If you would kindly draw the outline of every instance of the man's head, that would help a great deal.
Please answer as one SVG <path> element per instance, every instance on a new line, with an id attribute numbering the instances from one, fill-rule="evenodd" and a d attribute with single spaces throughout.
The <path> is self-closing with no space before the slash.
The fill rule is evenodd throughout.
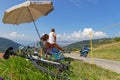
<path id="1" fill-rule="evenodd" d="M 46 41 L 47 41 L 49 37 L 48 34 L 44 34 L 41 38 L 41 40 Z"/>
<path id="2" fill-rule="evenodd" d="M 53 28 L 52 27 L 51 32 L 55 32 L 55 29 Z"/>

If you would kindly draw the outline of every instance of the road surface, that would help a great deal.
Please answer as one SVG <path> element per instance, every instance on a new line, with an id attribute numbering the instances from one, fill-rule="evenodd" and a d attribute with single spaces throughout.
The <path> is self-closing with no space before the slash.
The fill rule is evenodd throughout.
<path id="1" fill-rule="evenodd" d="M 65 53 L 67 54 L 63 54 L 67 57 L 70 57 L 74 59 L 83 60 L 81 61 L 87 62 L 92 64 L 96 64 L 96 65 L 106 69 L 108 69 L 114 72 L 116 72 L 120 74 L 120 61 L 115 61 L 103 59 L 97 58 L 81 57 L 80 56 L 79 54 L 71 54 Z"/>

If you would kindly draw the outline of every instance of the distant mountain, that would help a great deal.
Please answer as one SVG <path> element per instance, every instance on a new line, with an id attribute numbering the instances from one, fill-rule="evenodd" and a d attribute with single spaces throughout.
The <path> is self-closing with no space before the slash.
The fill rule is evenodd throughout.
<path id="1" fill-rule="evenodd" d="M 0 37 L 0 52 L 4 52 L 8 47 L 18 48 L 20 45 L 20 44 L 9 39 L 4 38 Z"/>
<path id="2" fill-rule="evenodd" d="M 35 45 L 35 41 L 25 40 L 20 40 L 16 39 L 15 41 L 23 45 L 28 46 L 26 45 L 33 46 Z M 36 42 L 37 42 L 37 41 L 36 40 Z"/>
<path id="3" fill-rule="evenodd" d="M 64 47 L 65 48 L 72 50 L 80 50 L 84 45 L 88 45 L 90 48 L 90 40 L 84 40 L 82 41 L 76 42 L 71 44 Z M 106 44 L 112 42 L 114 38 L 102 38 L 100 39 L 93 39 L 92 42 L 93 47 L 95 47 L 102 44 Z"/>
<path id="4" fill-rule="evenodd" d="M 58 44 L 63 47 L 68 45 L 74 43 L 73 41 L 57 41 L 57 45 Z"/>

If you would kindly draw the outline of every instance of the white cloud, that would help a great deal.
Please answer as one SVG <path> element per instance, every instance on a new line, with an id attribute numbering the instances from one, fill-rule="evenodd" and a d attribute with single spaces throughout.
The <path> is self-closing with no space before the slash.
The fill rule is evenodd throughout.
<path id="1" fill-rule="evenodd" d="M 107 37 L 107 35 L 105 33 L 101 32 L 94 32 L 93 36 L 95 36 L 97 38 Z"/>
<path id="2" fill-rule="evenodd" d="M 57 36 L 57 40 L 60 41 L 65 41 L 63 40 L 68 41 L 79 41 L 83 40 L 90 39 L 90 34 L 92 31 L 93 39 L 100 38 L 102 38 L 107 37 L 106 33 L 99 31 L 95 31 L 91 29 L 93 28 L 84 28 L 83 31 L 79 30 L 80 31 L 75 31 L 70 34 L 65 34 L 67 33 L 62 34 L 58 34 Z"/>
<path id="3" fill-rule="evenodd" d="M 1 33 L 0 36 L 10 38 L 19 38 L 24 37 L 24 34 L 19 34 L 16 32 L 10 32 L 12 33 L 4 34 Z"/>

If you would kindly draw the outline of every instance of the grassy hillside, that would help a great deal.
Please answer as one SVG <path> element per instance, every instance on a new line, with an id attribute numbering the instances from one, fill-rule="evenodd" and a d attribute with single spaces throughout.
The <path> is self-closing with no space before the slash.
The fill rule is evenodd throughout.
<path id="1" fill-rule="evenodd" d="M 90 45 L 90 40 L 85 40 L 77 42 L 76 42 L 64 47 L 65 48 L 72 50 L 79 50 L 85 45 L 91 46 Z M 101 39 L 94 39 L 92 40 L 93 44 L 93 47 L 95 47 L 102 44 L 106 44 L 112 42 L 114 40 L 111 38 L 103 38 Z"/>
<path id="2" fill-rule="evenodd" d="M 12 47 L 17 48 L 20 44 L 8 39 L 0 37 L 0 52 L 4 52 L 7 48 L 11 46 Z"/>
<path id="3" fill-rule="evenodd" d="M 96 40 L 99 42 L 96 44 L 93 43 L 92 53 L 90 52 L 88 56 L 89 57 L 101 58 L 105 59 L 114 60 L 120 61 L 120 38 L 112 38 L 114 39 L 102 40 Z M 72 53 L 75 53 L 80 54 L 79 49 L 75 51 L 72 51 Z M 96 41 L 95 39 L 94 41 Z"/>
<path id="4" fill-rule="evenodd" d="M 13 57 L 8 60 L 0 60 L 0 67 L 1 65 L 0 69 L 0 73 L 1 75 L 0 76 L 5 80 L 34 80 L 43 79 L 43 76 L 44 78 L 45 80 L 45 77 L 44 77 L 45 75 L 47 80 L 48 75 L 47 77 L 46 74 L 41 73 L 41 72 L 34 67 L 30 62 L 31 61 L 25 61 L 27 60 L 17 57 Z"/>
<path id="5" fill-rule="evenodd" d="M 33 66 L 30 61 L 26 61 L 25 59 L 18 57 L 11 57 L 11 58 L 7 60 L 1 59 L 0 60 L 0 77 L 4 78 L 4 80 L 59 80 L 55 78 L 48 75 L 44 73 L 43 73 Z M 96 65 L 85 63 L 81 61 L 73 60 L 71 63 L 71 68 L 70 68 L 73 72 L 69 77 L 68 75 L 68 79 L 73 80 L 119 80 L 120 78 L 120 74 L 115 73 L 110 71 L 96 66 Z"/>
<path id="6" fill-rule="evenodd" d="M 120 38 L 119 37 L 115 37 L 114 39 L 113 37 L 111 41 L 108 41 L 106 42 L 104 41 L 105 42 L 98 45 L 95 46 L 97 47 L 93 47 L 93 50 L 91 54 L 89 54 L 90 57 L 92 53 L 92 57 L 101 58 L 105 59 L 114 60 L 120 61 Z"/>
<path id="7" fill-rule="evenodd" d="M 7 60 L 1 59 L 0 60 L 0 77 L 4 78 L 4 80 L 59 80 L 54 77 L 52 77 L 47 74 L 43 73 L 36 68 L 31 64 L 31 62 L 19 57 L 13 56 L 11 58 Z M 89 64 L 82 61 L 75 60 L 74 59 L 71 63 L 70 71 L 71 70 L 74 72 L 72 73 L 67 77 L 71 80 L 120 80 L 120 74 L 118 74 L 114 72 L 104 69 L 93 64 Z M 103 58 L 107 59 L 118 60 L 120 61 L 120 43 L 119 38 L 113 38 L 115 39 L 110 39 L 103 41 L 105 40 L 99 40 L 95 42 L 99 42 L 98 44 L 100 45 L 95 45 L 93 48 L 93 53 L 92 51 L 93 56 L 91 57 L 96 57 Z M 91 56 L 91 52 L 90 54 L 87 56 Z"/>
<path id="8" fill-rule="evenodd" d="M 101 45 L 100 45 L 95 48 L 93 48 L 93 53 L 92 51 L 93 57 L 94 57 L 107 59 L 120 61 L 120 42 L 112 42 L 112 43 Z M 90 56 L 90 55 L 89 54 L 89 56 Z"/>
<path id="9" fill-rule="evenodd" d="M 91 54 L 90 52 L 88 56 L 91 57 L 101 58 L 105 59 L 114 60 L 120 61 L 120 37 L 116 37 L 114 38 L 110 38 L 96 39 L 93 40 L 93 49 Z M 79 51 L 82 47 L 82 44 L 88 44 L 89 46 L 90 42 L 89 44 L 89 40 L 84 40 L 86 41 L 82 41 L 74 43 L 65 47 L 65 48 L 73 50 L 72 53 L 76 53 L 80 54 Z"/>

